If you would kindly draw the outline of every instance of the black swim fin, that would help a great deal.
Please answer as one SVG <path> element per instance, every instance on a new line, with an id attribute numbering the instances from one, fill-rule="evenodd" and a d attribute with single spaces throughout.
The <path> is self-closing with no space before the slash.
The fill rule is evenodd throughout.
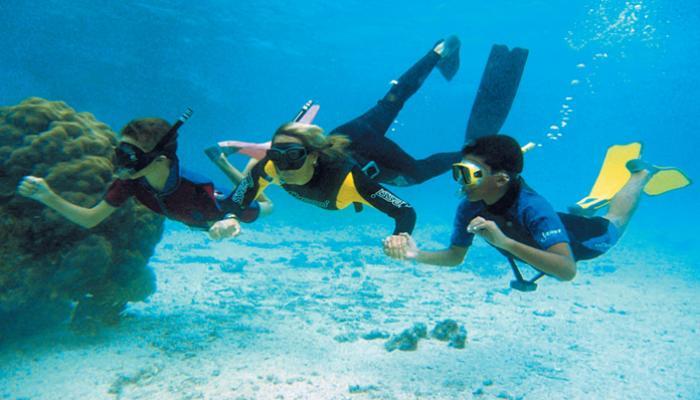
<path id="1" fill-rule="evenodd" d="M 444 40 L 444 47 L 443 54 L 436 67 L 446 80 L 450 81 L 456 74 L 459 68 L 460 64 L 459 50 L 460 50 L 461 43 L 458 37 L 454 35 L 451 35 Z"/>
<path id="2" fill-rule="evenodd" d="M 528 49 L 516 48 L 510 51 L 506 45 L 494 45 L 491 50 L 470 115 L 465 137 L 465 142 L 487 135 L 498 134 L 507 117 L 515 97 L 524 69 L 528 54 Z"/>

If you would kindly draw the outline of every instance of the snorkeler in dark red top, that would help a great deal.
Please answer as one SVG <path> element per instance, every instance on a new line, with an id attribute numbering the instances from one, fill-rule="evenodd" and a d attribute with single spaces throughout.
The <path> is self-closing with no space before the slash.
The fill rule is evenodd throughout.
<path id="1" fill-rule="evenodd" d="M 255 202 L 244 212 L 233 214 L 230 200 L 226 200 L 222 193 L 218 192 L 210 180 L 180 169 L 177 155 L 177 130 L 189 116 L 188 111 L 172 126 L 160 118 L 145 118 L 132 121 L 123 128 L 121 134 L 122 138 L 116 150 L 117 178 L 109 187 L 102 201 L 91 208 L 80 207 L 67 201 L 52 191 L 42 178 L 30 176 L 23 178 L 18 187 L 18 192 L 22 195 L 36 200 L 52 208 L 71 221 L 87 228 L 94 227 L 103 221 L 132 196 L 153 211 L 194 228 L 206 229 L 213 239 L 237 236 L 240 231 L 239 221 L 250 222 L 271 211 L 272 204 L 268 201 L 261 204 Z"/>

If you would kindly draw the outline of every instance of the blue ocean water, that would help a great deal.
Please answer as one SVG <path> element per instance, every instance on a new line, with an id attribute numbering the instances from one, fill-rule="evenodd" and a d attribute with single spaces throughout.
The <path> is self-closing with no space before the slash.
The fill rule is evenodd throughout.
<path id="1" fill-rule="evenodd" d="M 698 79 L 693 67 L 698 57 L 698 5 L 694 2 L 657 1 L 588 1 L 576 2 L 513 1 L 479 2 L 443 1 L 432 4 L 390 1 L 373 4 L 358 1 L 326 2 L 256 2 L 242 5 L 229 2 L 142 1 L 107 4 L 82 1 L 41 1 L 30 5 L 3 1 L 1 18 L 5 45 L 0 64 L 3 81 L 0 103 L 13 104 L 30 95 L 64 100 L 78 110 L 90 111 L 117 130 L 132 118 L 151 115 L 174 119 L 187 105 L 197 112 L 182 134 L 181 157 L 188 166 L 226 182 L 199 150 L 220 139 L 265 140 L 309 98 L 323 106 L 317 122 L 328 130 L 364 112 L 388 89 L 389 83 L 429 49 L 436 40 L 454 32 L 462 38 L 462 67 L 456 78 L 448 84 L 435 72 L 401 113 L 390 136 L 416 157 L 460 147 L 469 111 L 490 46 L 496 42 L 530 49 L 530 56 L 515 104 L 503 130 L 524 142 L 533 141 L 544 146 L 527 156 L 525 177 L 560 209 L 588 192 L 608 145 L 639 140 L 645 143 L 645 156 L 656 164 L 681 166 L 692 178 L 700 175 L 694 152 L 698 145 Z M 697 191 L 696 187 L 643 203 L 639 214 L 645 226 L 664 226 L 671 230 L 692 231 L 698 221 L 692 207 Z M 448 176 L 400 192 L 414 203 L 424 221 L 438 221 L 449 217 L 438 204 L 457 202 Z M 551 125 L 561 125 L 562 104 L 574 111 L 557 141 L 547 138 Z"/>
<path id="2" fill-rule="evenodd" d="M 495 43 L 528 48 L 530 55 L 518 94 L 503 131 L 523 142 L 542 144 L 526 156 L 525 178 L 560 210 L 579 199 L 590 190 L 608 145 L 643 141 L 645 158 L 657 164 L 679 166 L 696 182 L 700 177 L 697 152 L 700 147 L 700 83 L 695 62 L 700 62 L 700 4 L 690 0 L 474 1 L 294 1 L 137 1 L 115 2 L 40 0 L 32 2 L 0 2 L 0 29 L 3 45 L 0 60 L 0 105 L 12 105 L 31 95 L 65 101 L 78 111 L 90 111 L 117 131 L 131 119 L 150 115 L 173 119 L 187 106 L 196 112 L 181 132 L 180 157 L 184 164 L 226 185 L 225 177 L 208 161 L 201 150 L 220 140 L 266 141 L 280 124 L 290 119 L 304 102 L 312 98 L 322 106 L 316 122 L 328 130 L 364 112 L 386 93 L 390 83 L 441 38 L 454 33 L 462 39 L 461 70 L 450 83 L 434 72 L 401 112 L 389 136 L 417 158 L 461 146 L 468 115 L 490 47 Z M 696 239 L 698 184 L 657 198 L 643 198 L 631 229 L 642 242 L 682 256 L 687 263 L 697 265 L 700 257 Z M 269 191 L 278 206 L 270 227 L 300 226 L 342 230 L 344 226 L 369 222 L 392 223 L 378 213 L 327 213 L 301 203 L 275 188 Z M 419 215 L 418 227 L 451 223 L 458 200 L 451 177 L 444 175 L 419 186 L 396 190 L 414 205 Z"/>

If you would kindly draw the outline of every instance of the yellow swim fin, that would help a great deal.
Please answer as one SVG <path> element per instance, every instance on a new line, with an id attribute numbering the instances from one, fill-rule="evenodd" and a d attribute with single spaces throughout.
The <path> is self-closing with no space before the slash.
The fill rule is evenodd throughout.
<path id="1" fill-rule="evenodd" d="M 626 145 L 614 145 L 608 148 L 604 161 L 597 178 L 588 196 L 585 197 L 568 209 L 574 214 L 592 215 L 597 210 L 606 206 L 615 194 L 620 191 L 630 178 L 631 174 L 626 167 L 626 163 L 631 160 L 639 158 L 642 150 L 642 144 L 638 142 L 634 142 Z"/>
<path id="2" fill-rule="evenodd" d="M 660 195 L 669 191 L 680 189 L 689 185 L 691 181 L 680 169 L 672 167 L 655 167 L 657 170 L 645 186 L 643 190 L 648 195 Z"/>
<path id="3" fill-rule="evenodd" d="M 653 196 L 662 194 L 673 190 L 680 189 L 689 185 L 691 181 L 680 169 L 673 167 L 662 167 L 653 165 L 641 159 L 636 159 L 628 161 L 625 167 L 632 173 L 638 172 L 643 170 L 647 170 L 653 175 L 645 185 L 643 189 L 644 193 Z"/>

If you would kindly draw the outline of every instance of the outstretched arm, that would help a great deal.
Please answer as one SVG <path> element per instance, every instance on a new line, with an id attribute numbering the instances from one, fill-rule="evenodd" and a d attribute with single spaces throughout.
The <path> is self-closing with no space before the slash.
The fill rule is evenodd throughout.
<path id="1" fill-rule="evenodd" d="M 462 264 L 466 256 L 467 248 L 466 248 L 452 246 L 446 249 L 435 251 L 418 251 L 416 256 L 414 259 L 418 262 L 425 264 L 453 267 Z"/>
<path id="2" fill-rule="evenodd" d="M 54 192 L 53 192 L 44 179 L 32 176 L 28 176 L 23 178 L 19 185 L 17 190 L 20 195 L 36 200 L 53 209 L 71 221 L 85 228 L 91 228 L 99 224 L 117 209 L 109 205 L 106 201 L 102 201 L 92 208 L 87 208 L 79 206 L 69 202 Z"/>

